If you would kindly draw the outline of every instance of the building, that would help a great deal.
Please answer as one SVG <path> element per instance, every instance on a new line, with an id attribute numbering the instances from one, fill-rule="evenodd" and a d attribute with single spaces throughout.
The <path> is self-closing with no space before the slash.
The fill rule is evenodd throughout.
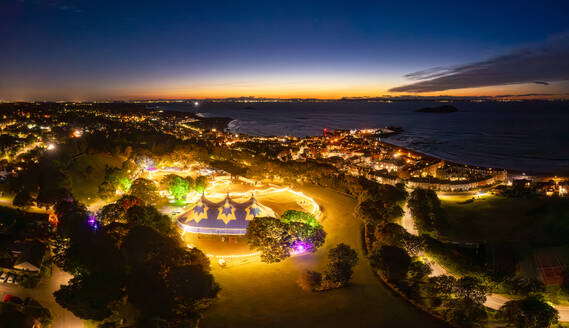
<path id="1" fill-rule="evenodd" d="M 209 201 L 205 196 L 201 197 L 197 204 L 178 218 L 178 226 L 186 232 L 202 234 L 227 235 L 245 235 L 248 223 L 258 217 L 270 216 L 275 217 L 274 212 L 269 208 L 261 204 L 253 197 L 246 201 L 241 203 L 235 201 L 228 196 L 220 202 Z"/>
<path id="2" fill-rule="evenodd" d="M 35 241 L 30 242 L 17 242 L 9 245 L 7 249 L 13 261 L 11 267 L 6 267 L 7 269 L 11 269 L 32 272 L 40 272 L 45 257 L 47 248 L 43 243 Z"/>

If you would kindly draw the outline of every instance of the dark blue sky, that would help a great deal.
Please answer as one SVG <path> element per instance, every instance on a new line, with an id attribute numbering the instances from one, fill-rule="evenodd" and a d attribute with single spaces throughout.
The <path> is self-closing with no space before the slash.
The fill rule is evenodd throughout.
<path id="1" fill-rule="evenodd" d="M 569 1 L 559 1 L 526 3 L 495 1 L 490 2 L 434 1 L 394 2 L 338 1 L 111 1 L 1 0 L 0 5 L 0 31 L 2 39 L 0 57 L 0 99 L 82 99 L 101 98 L 238 96 L 242 95 L 339 97 L 383 94 L 396 87 L 413 83 L 406 78 L 406 74 L 434 67 L 456 67 L 518 52 L 528 47 L 536 50 L 561 35 L 563 52 L 569 27 Z M 563 92 L 567 85 L 563 76 L 542 75 L 506 78 L 500 85 L 515 83 L 516 91 Z M 426 92 L 468 94 L 509 91 L 512 87 L 480 88 L 495 82 L 476 80 L 478 84 L 465 84 L 467 89 L 439 92 L 431 86 Z M 547 80 L 548 85 L 531 83 L 536 78 Z M 412 86 L 409 92 L 425 92 Z"/>

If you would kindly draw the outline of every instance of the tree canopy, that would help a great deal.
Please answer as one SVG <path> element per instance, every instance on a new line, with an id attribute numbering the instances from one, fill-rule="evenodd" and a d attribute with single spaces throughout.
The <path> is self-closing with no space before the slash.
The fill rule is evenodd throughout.
<path id="1" fill-rule="evenodd" d="M 545 302 L 542 297 L 536 295 L 532 295 L 520 300 L 512 300 L 505 303 L 500 309 L 500 314 L 511 324 L 518 328 L 547 328 L 558 322 L 559 314 L 557 310 Z"/>
<path id="2" fill-rule="evenodd" d="M 396 282 L 406 278 L 409 266 L 411 263 L 411 258 L 405 250 L 399 247 L 393 246 L 385 245 L 372 253 L 369 258 L 372 265 L 373 266 L 380 269 L 390 281 Z"/>
<path id="3" fill-rule="evenodd" d="M 129 194 L 142 200 L 148 204 L 154 204 L 160 197 L 156 184 L 151 180 L 143 178 L 138 178 L 133 182 L 131 188 L 130 186 Z"/>
<path id="4" fill-rule="evenodd" d="M 329 251 L 327 269 L 325 273 L 325 279 L 331 282 L 340 284 L 342 286 L 347 284 L 353 274 L 353 268 L 359 261 L 358 255 L 356 251 L 344 243 L 340 243 Z"/>

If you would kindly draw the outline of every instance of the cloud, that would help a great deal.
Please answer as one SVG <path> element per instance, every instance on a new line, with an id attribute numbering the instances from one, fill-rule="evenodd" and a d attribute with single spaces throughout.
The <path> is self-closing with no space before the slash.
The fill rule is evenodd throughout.
<path id="1" fill-rule="evenodd" d="M 391 88 L 389 92 L 409 92 L 418 93 L 467 88 L 528 83 L 547 85 L 551 82 L 569 80 L 569 33 L 551 38 L 540 44 L 483 61 L 452 67 L 437 67 L 407 74 L 406 78 L 419 81 L 407 85 Z"/>
<path id="2" fill-rule="evenodd" d="M 518 97 L 538 97 L 557 96 L 565 96 L 569 95 L 569 93 L 528 93 L 524 94 L 511 94 L 497 95 L 493 97 L 497 98 L 501 98 Z"/>

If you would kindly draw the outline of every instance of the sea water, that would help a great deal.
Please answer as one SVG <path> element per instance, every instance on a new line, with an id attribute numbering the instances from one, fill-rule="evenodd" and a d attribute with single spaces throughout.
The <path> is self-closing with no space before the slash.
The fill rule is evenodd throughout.
<path id="1" fill-rule="evenodd" d="M 444 105 L 440 103 L 420 101 L 376 102 L 339 102 L 241 103 L 223 103 L 203 102 L 196 106 L 192 103 L 160 104 L 161 109 L 198 113 L 203 116 L 221 116 L 234 118 L 227 128 L 233 132 L 261 136 L 285 135 L 300 136 L 321 135 L 324 128 L 329 130 L 338 129 L 371 128 L 390 126 L 399 126 L 405 130 L 399 134 L 383 140 L 388 142 L 459 163 L 510 169 L 532 173 L 569 174 L 569 102 L 528 101 L 524 102 L 452 102 L 459 111 L 452 113 L 425 113 L 415 111 L 420 108 Z"/>

